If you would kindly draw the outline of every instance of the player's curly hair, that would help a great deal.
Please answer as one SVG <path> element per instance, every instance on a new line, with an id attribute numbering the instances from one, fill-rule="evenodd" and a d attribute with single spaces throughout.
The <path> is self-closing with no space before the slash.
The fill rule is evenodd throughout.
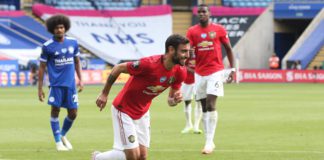
<path id="1" fill-rule="evenodd" d="M 48 32 L 52 33 L 53 34 L 54 34 L 54 30 L 57 25 L 63 24 L 65 28 L 65 32 L 66 32 L 70 29 L 71 25 L 70 19 L 66 16 L 62 14 L 58 14 L 56 15 L 55 15 L 47 19 L 45 23 L 46 23 L 46 25 Z"/>
<path id="2" fill-rule="evenodd" d="M 189 40 L 185 37 L 181 35 L 177 34 L 172 34 L 172 35 L 168 37 L 165 43 L 165 53 L 168 53 L 168 47 L 170 46 L 174 47 L 175 50 L 177 50 L 180 44 L 188 44 L 189 42 Z"/>

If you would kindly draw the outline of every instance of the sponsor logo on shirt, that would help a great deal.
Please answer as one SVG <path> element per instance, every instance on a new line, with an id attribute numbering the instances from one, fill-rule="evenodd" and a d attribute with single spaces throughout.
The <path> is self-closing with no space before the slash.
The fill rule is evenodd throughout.
<path id="1" fill-rule="evenodd" d="M 145 89 L 149 89 L 147 90 L 145 90 L 142 92 L 148 95 L 159 95 L 160 93 L 161 92 L 167 88 L 160 85 L 156 85 L 158 86 L 150 86 Z"/>
<path id="2" fill-rule="evenodd" d="M 198 51 L 213 50 L 214 50 L 213 43 L 212 41 L 203 41 L 199 43 L 198 43 L 197 47 L 198 45 Z"/>
<path id="3" fill-rule="evenodd" d="M 60 66 L 64 65 L 73 64 L 74 62 L 74 61 L 73 57 L 65 58 L 64 56 L 63 58 L 57 59 L 55 59 L 55 64 L 56 66 Z"/>
<path id="4" fill-rule="evenodd" d="M 209 41 L 203 41 L 196 46 L 201 47 L 207 47 L 213 45 L 213 42 Z"/>

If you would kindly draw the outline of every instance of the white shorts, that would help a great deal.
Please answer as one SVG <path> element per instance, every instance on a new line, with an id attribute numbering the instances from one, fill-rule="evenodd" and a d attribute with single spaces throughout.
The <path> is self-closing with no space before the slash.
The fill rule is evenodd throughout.
<path id="1" fill-rule="evenodd" d="M 143 115 L 140 119 L 136 120 L 134 120 L 126 114 L 117 110 L 113 105 L 111 108 L 113 124 L 114 136 L 114 143 L 113 148 L 118 150 L 131 149 L 139 147 L 139 143 L 140 144 L 148 148 L 149 148 L 150 142 L 150 116 L 149 111 Z"/>
<path id="2" fill-rule="evenodd" d="M 222 70 L 220 71 L 219 71 L 207 76 L 201 76 L 196 73 L 195 74 L 195 86 L 196 92 L 195 90 L 196 96 L 196 100 L 198 100 L 203 99 L 207 97 L 207 94 L 209 94 L 217 96 L 224 96 L 224 90 L 223 83 L 227 81 L 226 80 L 228 77 L 231 71 L 232 70 Z"/>
<path id="3" fill-rule="evenodd" d="M 183 100 L 186 101 L 192 100 L 192 99 L 194 95 L 194 84 L 195 83 L 191 84 L 182 83 L 181 91 L 183 96 Z"/>

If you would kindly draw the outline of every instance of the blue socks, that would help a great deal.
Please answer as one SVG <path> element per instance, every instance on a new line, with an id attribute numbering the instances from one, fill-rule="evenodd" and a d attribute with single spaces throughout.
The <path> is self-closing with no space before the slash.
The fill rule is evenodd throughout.
<path id="1" fill-rule="evenodd" d="M 59 120 L 60 119 L 56 118 L 51 117 L 50 121 L 52 130 L 54 137 L 56 143 L 61 141 L 61 133 L 60 129 Z"/>
<path id="2" fill-rule="evenodd" d="M 65 136 L 67 132 L 68 132 L 71 127 L 73 123 L 73 120 L 72 120 L 67 117 L 64 119 L 64 121 L 61 133 L 62 136 Z"/>
<path id="3" fill-rule="evenodd" d="M 51 117 L 50 122 L 54 138 L 56 143 L 61 141 L 61 136 L 65 136 L 67 132 L 68 132 L 71 127 L 73 123 L 73 120 L 72 120 L 67 117 L 64 120 L 63 126 L 62 128 L 62 132 L 60 129 L 59 118 L 55 118 Z"/>

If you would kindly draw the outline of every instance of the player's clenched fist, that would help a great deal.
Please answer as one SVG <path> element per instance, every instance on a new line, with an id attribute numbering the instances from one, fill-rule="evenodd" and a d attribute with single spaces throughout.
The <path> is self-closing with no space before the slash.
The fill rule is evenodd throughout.
<path id="1" fill-rule="evenodd" d="M 179 91 L 178 91 L 173 94 L 174 95 L 168 98 L 168 103 L 170 106 L 174 106 L 181 102 L 182 102 L 183 96 L 182 98 L 182 93 Z"/>
<path id="2" fill-rule="evenodd" d="M 105 108 L 107 101 L 108 98 L 107 95 L 101 94 L 97 97 L 96 104 L 98 108 L 99 106 L 100 110 L 101 111 Z"/>

